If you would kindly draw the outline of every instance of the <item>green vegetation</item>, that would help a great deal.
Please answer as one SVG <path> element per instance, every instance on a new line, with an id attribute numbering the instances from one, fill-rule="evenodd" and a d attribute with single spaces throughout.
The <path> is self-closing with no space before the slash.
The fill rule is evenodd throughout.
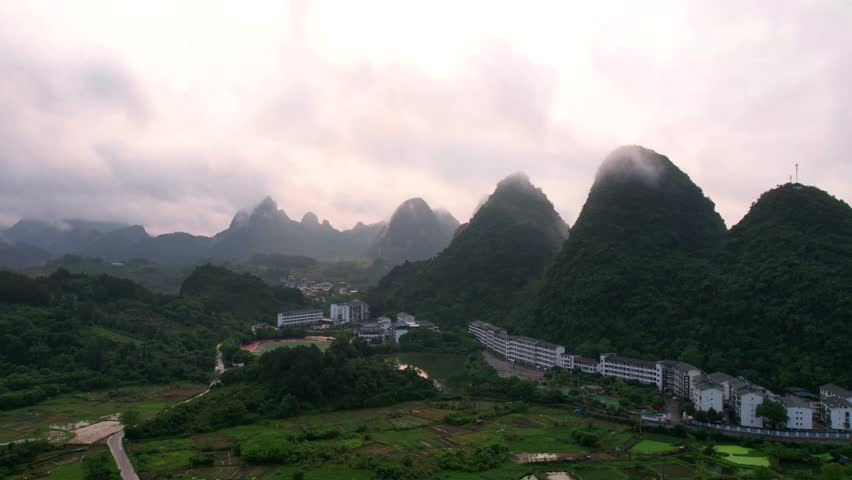
<path id="1" fill-rule="evenodd" d="M 720 370 L 743 375 L 770 388 L 799 385 L 813 388 L 824 383 L 852 384 L 852 373 L 833 366 L 852 362 L 852 351 L 845 347 L 852 338 L 852 324 L 848 320 L 852 307 L 852 208 L 817 188 L 788 183 L 762 195 L 742 221 L 727 232 L 712 203 L 669 159 L 639 147 L 617 151 L 602 167 L 569 239 L 544 279 L 531 308 L 522 308 L 504 323 L 518 328 L 522 333 L 565 344 L 569 350 L 592 355 L 606 351 L 617 351 L 624 355 L 650 359 L 665 358 L 686 361 L 707 371 Z M 765 337 L 766 331 L 779 332 L 768 344 Z M 646 174 L 654 170 L 653 180 Z"/>
<path id="2" fill-rule="evenodd" d="M 472 318 L 501 318 L 509 307 L 524 298 L 525 290 L 533 280 L 540 276 L 561 247 L 567 228 L 545 195 L 524 177 L 514 176 L 502 181 L 488 200 L 476 213 L 468 225 L 461 226 L 449 247 L 431 259 L 419 262 L 408 262 L 395 268 L 368 292 L 367 301 L 375 313 L 403 311 L 415 312 L 418 319 L 441 322 L 444 327 L 451 325 L 461 326 Z"/>
<path id="3" fill-rule="evenodd" d="M 666 453 L 675 451 L 679 446 L 669 443 L 651 440 L 642 440 L 631 448 L 631 452 L 639 454 L 653 454 Z"/>
<path id="4" fill-rule="evenodd" d="M 119 480 L 119 473 L 114 461 L 109 452 L 104 451 L 99 453 L 87 456 L 83 462 L 84 480 Z"/>
<path id="5" fill-rule="evenodd" d="M 118 387 L 90 392 L 79 392 L 63 394 L 34 405 L 0 412 L 0 443 L 15 441 L 27 438 L 69 437 L 63 433 L 73 428 L 80 422 L 95 423 L 118 413 L 133 412 L 140 421 L 154 416 L 157 412 L 173 404 L 189 398 L 203 391 L 207 387 L 199 384 L 173 384 Z"/>
<path id="6" fill-rule="evenodd" d="M 435 394 L 434 386 L 411 369 L 400 370 L 376 358 L 370 358 L 369 347 L 361 342 L 350 343 L 347 337 L 334 342 L 325 353 L 314 346 L 276 349 L 263 354 L 258 361 L 243 368 L 227 371 L 222 377 L 222 387 L 192 402 L 165 410 L 153 419 L 127 431 L 129 436 L 138 438 L 208 431 L 261 418 L 287 417 L 318 408 L 341 409 L 385 405 L 407 400 L 427 398 Z"/>
<path id="7" fill-rule="evenodd" d="M 129 281 L 106 276 L 91 277 L 73 274 L 60 269 L 50 276 L 33 279 L 0 270 L 0 367 L 4 372 L 0 385 L 0 410 L 30 405 L 66 392 L 92 390 L 121 385 L 178 381 L 205 382 L 209 379 L 214 362 L 216 342 L 227 336 L 246 331 L 251 323 L 271 318 L 277 309 L 297 307 L 306 304 L 299 291 L 268 287 L 258 278 L 234 273 L 218 267 L 204 266 L 196 269 L 183 284 L 180 296 L 155 294 Z"/>
<path id="8" fill-rule="evenodd" d="M 769 428 L 784 428 L 788 420 L 788 416 L 786 408 L 781 403 L 767 399 L 766 399 L 756 408 L 756 414 L 765 420 Z"/>

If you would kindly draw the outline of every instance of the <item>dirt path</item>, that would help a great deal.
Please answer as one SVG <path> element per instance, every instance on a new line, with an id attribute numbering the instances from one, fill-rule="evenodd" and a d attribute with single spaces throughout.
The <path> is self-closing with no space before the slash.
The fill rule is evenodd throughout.
<path id="1" fill-rule="evenodd" d="M 225 367 L 223 362 L 221 350 L 221 343 L 216 345 L 216 363 L 214 369 L 214 374 L 213 378 L 211 382 L 206 390 L 192 397 L 179 403 L 187 403 L 192 401 L 207 394 L 212 388 L 220 382 L 219 376 L 225 371 Z"/>
<path id="2" fill-rule="evenodd" d="M 109 437 L 107 443 L 111 453 L 119 469 L 122 480 L 139 480 L 139 479 L 124 449 L 123 444 L 124 432 L 122 431 Z"/>

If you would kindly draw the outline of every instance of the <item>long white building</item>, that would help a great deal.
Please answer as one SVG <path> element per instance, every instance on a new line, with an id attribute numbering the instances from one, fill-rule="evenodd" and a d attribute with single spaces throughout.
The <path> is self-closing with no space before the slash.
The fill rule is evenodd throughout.
<path id="1" fill-rule="evenodd" d="M 659 390 L 663 390 L 663 369 L 660 362 L 642 360 L 625 357 L 621 357 L 611 353 L 601 354 L 599 368 L 601 373 L 605 376 L 617 377 L 626 380 L 634 380 L 646 384 L 654 384 Z"/>
<path id="2" fill-rule="evenodd" d="M 528 337 L 508 335 L 505 330 L 488 323 L 480 321 L 474 321 L 469 324 L 468 331 L 476 337 L 478 341 L 494 352 L 499 354 L 508 360 L 518 363 L 539 368 L 545 368 L 562 367 L 563 361 L 564 347 Z"/>
<path id="3" fill-rule="evenodd" d="M 279 313 L 277 317 L 277 326 L 280 328 L 295 328 L 315 325 L 319 325 L 323 319 L 323 310 L 298 310 Z"/>

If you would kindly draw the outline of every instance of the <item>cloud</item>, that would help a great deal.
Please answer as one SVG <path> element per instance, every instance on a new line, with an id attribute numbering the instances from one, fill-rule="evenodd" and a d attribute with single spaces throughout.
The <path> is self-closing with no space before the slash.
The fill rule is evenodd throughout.
<path id="1" fill-rule="evenodd" d="M 406 198 L 419 197 L 465 221 L 501 178 L 521 169 L 541 188 L 570 223 L 579 212 L 604 156 L 622 144 L 640 144 L 669 157 L 714 200 L 729 226 L 735 223 L 762 191 L 786 180 L 800 162 L 803 179 L 849 201 L 852 196 L 850 150 L 852 55 L 852 4 L 841 0 L 806 4 L 790 1 L 724 3 L 660 1 L 654 5 L 618 1 L 578 4 L 541 2 L 534 5 L 434 2 L 414 7 L 391 1 L 259 3 L 249 9 L 230 2 L 132 3 L 86 0 L 72 5 L 0 4 L 0 223 L 23 217 L 53 218 L 80 217 L 141 223 L 154 232 L 181 230 L 211 234 L 226 227 L 237 208 L 252 205 L 269 193 L 293 219 L 310 210 L 341 228 L 385 218 Z"/>

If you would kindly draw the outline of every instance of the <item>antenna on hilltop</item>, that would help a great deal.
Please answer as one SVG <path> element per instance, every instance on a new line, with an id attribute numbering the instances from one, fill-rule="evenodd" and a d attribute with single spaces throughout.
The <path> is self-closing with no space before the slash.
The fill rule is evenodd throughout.
<path id="1" fill-rule="evenodd" d="M 799 183 L 798 179 L 798 175 L 799 165 L 797 162 L 795 165 L 795 176 L 797 185 Z"/>

